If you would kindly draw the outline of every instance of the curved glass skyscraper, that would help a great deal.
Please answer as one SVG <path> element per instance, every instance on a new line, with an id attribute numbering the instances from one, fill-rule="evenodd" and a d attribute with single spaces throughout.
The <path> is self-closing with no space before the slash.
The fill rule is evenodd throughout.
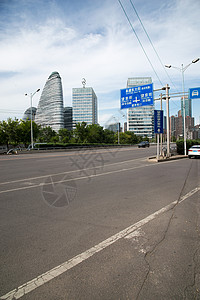
<path id="1" fill-rule="evenodd" d="M 59 129 L 64 128 L 63 106 L 63 96 L 61 78 L 58 72 L 53 72 L 49 77 L 45 85 L 41 95 L 37 109 L 35 120 L 36 123 L 44 127 L 49 126 L 54 130 L 55 130 L 57 133 Z"/>
<path id="2" fill-rule="evenodd" d="M 27 119 L 30 120 L 31 120 L 31 107 L 27 109 L 24 113 L 22 120 L 26 121 Z M 37 109 L 34 107 L 32 107 L 32 119 L 34 122 L 35 118 L 35 117 Z"/>

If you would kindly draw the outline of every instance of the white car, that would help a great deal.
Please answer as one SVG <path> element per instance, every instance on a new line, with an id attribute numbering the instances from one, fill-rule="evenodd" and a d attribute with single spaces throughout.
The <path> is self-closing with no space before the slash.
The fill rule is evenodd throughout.
<path id="1" fill-rule="evenodd" d="M 194 145 L 190 148 L 189 148 L 188 152 L 188 156 L 189 158 L 194 157 L 198 157 L 199 156 L 200 158 L 200 145 Z"/>

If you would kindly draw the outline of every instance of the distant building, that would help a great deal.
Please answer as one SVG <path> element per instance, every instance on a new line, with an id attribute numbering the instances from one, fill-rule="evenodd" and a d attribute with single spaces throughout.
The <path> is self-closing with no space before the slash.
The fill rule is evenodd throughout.
<path id="1" fill-rule="evenodd" d="M 133 131 L 135 135 L 151 138 L 154 136 L 154 105 L 152 106 L 148 105 L 150 106 L 142 106 L 133 108 L 129 108 L 127 114 L 127 130 L 129 131 Z M 133 78 L 128 78 L 127 83 L 127 88 L 137 86 L 153 83 L 151 77 L 135 77 Z"/>
<path id="2" fill-rule="evenodd" d="M 105 126 L 105 128 L 116 133 L 118 132 L 118 129 L 121 133 L 121 128 L 120 123 L 114 123 L 112 124 L 108 124 L 110 125 Z"/>
<path id="3" fill-rule="evenodd" d="M 176 139 L 183 138 L 183 118 L 181 114 L 181 110 L 179 110 L 178 113 L 178 117 L 175 117 L 175 128 L 176 136 L 175 134 Z"/>
<path id="4" fill-rule="evenodd" d="M 171 116 L 170 119 L 170 136 L 172 137 L 176 137 L 176 117 L 175 116 Z"/>
<path id="5" fill-rule="evenodd" d="M 73 126 L 73 118 L 72 107 L 64 107 L 63 111 L 64 119 L 64 128 L 70 130 L 72 130 Z"/>
<path id="6" fill-rule="evenodd" d="M 190 99 L 188 99 L 188 95 L 185 95 L 185 116 L 193 117 L 192 116 L 192 100 Z M 184 116 L 183 109 L 183 97 L 181 97 L 181 115 Z"/>
<path id="7" fill-rule="evenodd" d="M 193 139 L 200 139 L 200 125 L 199 124 L 197 125 L 193 128 Z"/>
<path id="8" fill-rule="evenodd" d="M 127 122 L 124 122 L 124 132 L 128 131 L 127 130 Z"/>
<path id="9" fill-rule="evenodd" d="M 73 122 L 74 124 L 78 123 L 85 122 L 89 125 L 92 124 L 97 124 L 98 120 L 97 119 L 97 97 L 92 87 L 85 87 L 85 86 L 81 88 L 73 88 L 72 91 L 72 96 L 73 116 Z"/>
<path id="10" fill-rule="evenodd" d="M 26 121 L 27 119 L 30 120 L 31 120 L 31 107 L 27 109 L 24 113 L 22 120 Z M 33 107 L 32 108 L 32 118 L 33 122 L 35 119 L 37 108 Z"/>
<path id="11" fill-rule="evenodd" d="M 63 96 L 61 78 L 58 72 L 53 72 L 49 77 L 45 85 L 40 98 L 36 114 L 35 121 L 38 124 L 45 127 L 49 126 L 58 133 L 59 129 L 64 128 L 63 107 Z"/>

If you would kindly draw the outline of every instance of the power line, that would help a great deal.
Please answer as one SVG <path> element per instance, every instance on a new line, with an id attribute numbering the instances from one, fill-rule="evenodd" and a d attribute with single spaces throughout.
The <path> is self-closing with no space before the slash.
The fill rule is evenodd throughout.
<path id="1" fill-rule="evenodd" d="M 163 63 L 162 62 L 160 57 L 153 44 L 149 35 L 146 30 L 140 17 L 139 16 L 139 15 L 132 1 L 133 0 L 129 0 L 131 4 L 133 9 L 134 9 L 135 13 L 138 18 L 143 29 L 152 47 L 157 57 L 165 72 L 170 81 L 173 85 L 176 89 L 176 87 L 170 77 Z"/>
<path id="2" fill-rule="evenodd" d="M 24 111 L 16 110 L 2 109 L 0 109 L 0 113 L 10 113 L 14 114 L 15 113 L 22 113 L 23 115 Z"/>
<path id="3" fill-rule="evenodd" d="M 163 85 L 158 75 L 151 62 L 141 42 L 135 30 L 134 29 L 132 24 L 125 10 L 123 5 L 122 4 L 120 0 L 118 0 L 119 3 L 128 21 L 130 26 L 131 26 L 132 30 L 134 33 L 144 53 L 146 57 L 154 72 L 157 78 L 161 85 L 162 87 Z"/>
<path id="4" fill-rule="evenodd" d="M 133 27 L 129 18 L 120 0 L 118 0 L 125 15 L 133 31 L 137 38 L 139 43 L 142 48 L 142 49 L 145 54 L 145 55 L 149 62 L 161 85 L 163 86 L 163 85 L 160 79 L 151 62 L 140 40 L 136 32 Z M 148 38 L 150 43 L 156 54 L 158 58 L 168 77 L 170 81 L 173 85 L 176 89 L 176 87 L 171 79 L 164 66 L 153 44 L 142 22 L 131 0 L 129 0 L 131 3 L 132 7 L 134 10 L 140 22 L 142 27 Z M 172 99 L 172 103 L 177 107 L 180 107 L 175 103 Z"/>

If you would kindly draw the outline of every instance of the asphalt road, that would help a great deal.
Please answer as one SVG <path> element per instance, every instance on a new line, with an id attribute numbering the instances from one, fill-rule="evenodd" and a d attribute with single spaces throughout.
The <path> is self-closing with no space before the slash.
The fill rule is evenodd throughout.
<path id="1" fill-rule="evenodd" d="M 160 163 L 150 162 L 146 159 L 157 151 L 155 147 L 145 149 L 131 148 L 87 150 L 72 152 L 21 154 L 16 156 L 0 156 L 0 299 L 56 300 L 101 299 L 153 299 L 200 299 L 200 209 L 199 194 L 200 184 L 199 179 L 200 159 L 183 159 Z"/>

